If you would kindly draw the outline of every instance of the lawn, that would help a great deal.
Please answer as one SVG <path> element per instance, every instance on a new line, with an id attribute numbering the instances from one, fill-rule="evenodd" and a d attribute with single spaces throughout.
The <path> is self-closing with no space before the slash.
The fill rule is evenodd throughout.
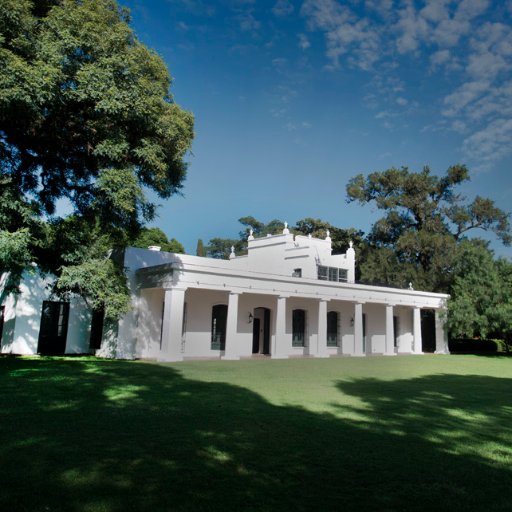
<path id="1" fill-rule="evenodd" d="M 1 417 L 0 422 L 0 510 L 9 511 L 123 512 L 128 511 L 426 511 L 509 511 L 512 507 L 512 358 L 475 356 L 417 356 L 294 360 L 202 361 L 167 364 L 97 360 L 84 358 L 0 358 Z"/>

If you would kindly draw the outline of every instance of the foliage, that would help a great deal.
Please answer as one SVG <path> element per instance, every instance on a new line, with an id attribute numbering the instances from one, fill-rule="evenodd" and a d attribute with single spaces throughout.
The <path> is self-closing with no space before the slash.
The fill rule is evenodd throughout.
<path id="1" fill-rule="evenodd" d="M 196 249 L 196 256 L 203 257 L 207 256 L 206 255 L 204 244 L 202 239 L 198 239 Z"/>
<path id="2" fill-rule="evenodd" d="M 0 230 L 0 303 L 3 299 L 9 293 L 18 291 L 17 284 L 20 280 L 23 273 L 30 263 L 31 259 L 31 255 L 29 249 L 30 235 L 27 229 L 22 229 L 14 232 L 10 232 L 5 230 Z"/>
<path id="3" fill-rule="evenodd" d="M 449 330 L 454 337 L 484 337 L 499 336 L 510 342 L 512 338 L 512 263 L 504 259 L 494 260 L 493 254 L 483 242 L 476 240 L 466 240 L 460 244 L 453 271 L 454 277 L 450 292 L 448 323 Z"/>
<path id="4" fill-rule="evenodd" d="M 162 251 L 185 254 L 185 250 L 182 244 L 173 238 L 169 240 L 166 234 L 159 228 L 154 227 L 152 228 L 142 228 L 140 233 L 136 240 L 130 244 L 134 247 L 147 248 L 150 246 L 160 246 Z"/>
<path id="5" fill-rule="evenodd" d="M 77 280 L 107 255 L 106 248 L 123 247 L 136 237 L 143 223 L 153 218 L 156 206 L 146 198 L 144 189 L 152 191 L 160 198 L 167 198 L 181 189 L 186 173 L 185 157 L 193 137 L 193 117 L 174 102 L 169 90 L 171 78 L 161 58 L 138 41 L 129 25 L 129 14 L 113 0 L 3 0 L 0 4 L 0 211 L 0 229 L 3 233 L 0 266 L 19 278 L 22 267 L 33 261 L 46 270 L 67 276 L 56 289 L 64 292 L 64 283 L 74 283 L 72 289 L 86 291 L 88 283 Z M 70 222 L 55 217 L 58 200 L 66 200 L 74 211 Z M 103 276 L 110 275 L 110 265 L 104 264 Z M 113 300 L 120 292 L 113 283 Z M 70 269 L 70 265 L 79 265 L 75 272 Z"/>
<path id="6" fill-rule="evenodd" d="M 247 240 L 251 229 L 253 230 L 253 237 L 263 237 L 269 234 L 273 235 L 281 233 L 284 228 L 284 222 L 278 219 L 274 219 L 266 224 L 257 220 L 251 216 L 246 216 L 237 220 L 246 228 L 238 233 L 241 240 Z"/>
<path id="7" fill-rule="evenodd" d="M 89 259 L 79 264 L 63 267 L 61 274 L 57 282 L 56 289 L 64 293 L 74 293 L 78 294 L 86 299 L 90 308 L 96 310 L 104 309 L 106 319 L 114 320 L 130 310 L 130 304 L 124 272 L 110 259 L 105 258 L 101 259 Z"/>
<path id="8" fill-rule="evenodd" d="M 444 176 L 433 176 L 427 166 L 420 172 L 412 172 L 405 167 L 372 173 L 367 176 L 357 175 L 349 181 L 346 189 L 349 202 L 356 201 L 362 204 L 374 203 L 378 209 L 385 211 L 385 215 L 374 224 L 368 238 L 369 247 L 360 268 L 363 280 L 386 282 L 390 284 L 404 286 L 411 280 L 417 288 L 438 291 L 449 291 L 451 270 L 455 262 L 457 244 L 463 240 L 469 231 L 479 229 L 494 232 L 507 246 L 512 240 L 508 214 L 497 208 L 491 200 L 477 197 L 468 205 L 454 189 L 469 179 L 469 172 L 465 166 L 456 165 L 449 168 Z"/>
<path id="9" fill-rule="evenodd" d="M 209 241 L 206 252 L 209 257 L 224 259 L 228 259 L 231 252 L 233 246 L 237 255 L 247 254 L 247 239 L 251 231 L 255 238 L 262 237 L 269 235 L 281 234 L 285 226 L 284 222 L 278 219 L 274 219 L 267 223 L 262 222 L 251 216 L 246 216 L 239 219 L 239 221 L 245 228 L 239 232 L 239 239 L 230 239 L 214 238 Z M 297 221 L 296 226 L 290 226 L 289 229 L 291 233 L 302 235 L 310 235 L 320 238 L 326 238 L 328 229 L 332 240 L 333 254 L 345 253 L 349 245 L 349 241 L 353 241 L 357 251 L 363 243 L 363 232 L 352 228 L 348 229 L 344 229 L 336 227 L 327 222 L 320 219 L 307 218 Z"/>
<path id="10" fill-rule="evenodd" d="M 246 247 L 244 241 L 235 239 L 230 239 L 214 238 L 210 240 L 208 245 L 206 248 L 206 254 L 208 257 L 220 259 L 228 259 L 231 252 L 231 247 L 234 247 L 235 253 L 238 255 L 246 253 Z"/>
<path id="11" fill-rule="evenodd" d="M 332 241 L 332 246 L 333 254 L 341 254 L 345 253 L 349 246 L 349 242 L 352 241 L 357 252 L 362 248 L 364 232 L 351 228 L 345 229 L 334 226 L 328 222 L 319 219 L 309 218 L 305 218 L 296 222 L 295 226 L 292 227 L 292 231 L 297 234 L 309 235 L 310 233 L 313 237 L 320 238 L 325 238 L 328 230 Z"/>

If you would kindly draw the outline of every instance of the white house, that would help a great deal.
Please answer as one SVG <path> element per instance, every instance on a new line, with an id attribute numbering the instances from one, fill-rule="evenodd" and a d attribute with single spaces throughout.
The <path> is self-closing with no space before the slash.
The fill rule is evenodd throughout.
<path id="1" fill-rule="evenodd" d="M 306 356 L 325 357 L 341 355 L 362 356 L 373 354 L 419 354 L 423 353 L 421 310 L 435 311 L 435 327 L 430 335 L 436 353 L 449 353 L 444 326 L 447 295 L 411 290 L 355 284 L 355 251 L 351 246 L 344 255 L 332 255 L 330 236 L 323 239 L 292 235 L 285 226 L 282 234 L 258 238 L 248 236 L 248 255 L 238 257 L 232 252 L 229 261 L 142 249 L 128 248 L 124 255 L 133 302 L 133 310 L 112 327 L 100 329 L 101 319 L 93 318 L 91 335 L 91 319 L 78 300 L 69 306 L 51 306 L 49 299 L 42 305 L 34 299 L 30 311 L 26 308 L 25 289 L 14 304 L 5 304 L 2 352 L 34 353 L 40 350 L 41 339 L 62 334 L 68 317 L 65 353 L 94 351 L 98 355 L 125 358 L 148 358 L 169 361 L 197 358 L 237 359 L 259 355 L 281 358 Z M 30 327 L 17 327 L 20 316 L 30 318 Z"/>

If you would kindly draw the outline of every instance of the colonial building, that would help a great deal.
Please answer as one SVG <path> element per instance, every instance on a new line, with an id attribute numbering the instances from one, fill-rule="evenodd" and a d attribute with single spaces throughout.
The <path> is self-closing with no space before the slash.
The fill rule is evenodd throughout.
<path id="1" fill-rule="evenodd" d="M 102 321 L 94 318 L 91 338 L 91 317 L 78 300 L 72 306 L 52 305 L 49 299 L 31 309 L 31 343 L 12 338 L 13 327 L 2 335 L 2 352 L 37 352 L 54 337 L 61 340 L 66 329 L 65 353 L 88 352 L 92 346 L 98 355 L 123 358 L 147 358 L 168 361 L 177 361 L 189 358 L 210 358 L 233 359 L 262 355 L 278 358 L 310 356 L 314 357 L 413 354 L 421 354 L 423 350 L 421 310 L 432 311 L 435 325 L 428 340 L 437 353 L 449 353 L 444 325 L 447 295 L 404 289 L 355 284 L 355 251 L 351 246 L 344 255 L 332 255 L 330 236 L 323 239 L 292 235 L 285 226 L 282 234 L 258 238 L 249 235 L 247 255 L 237 256 L 232 252 L 229 261 L 161 252 L 157 249 L 126 249 L 124 256 L 133 302 L 133 310 L 112 327 L 98 328 Z M 16 306 L 4 312 L 8 321 L 16 318 Z M 40 326 L 36 344 L 35 326 Z M 17 305 L 24 300 L 22 292 Z"/>

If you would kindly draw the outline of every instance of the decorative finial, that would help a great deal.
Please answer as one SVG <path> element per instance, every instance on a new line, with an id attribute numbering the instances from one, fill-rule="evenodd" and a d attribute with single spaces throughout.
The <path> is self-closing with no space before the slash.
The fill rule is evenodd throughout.
<path id="1" fill-rule="evenodd" d="M 248 241 L 254 240 L 253 231 L 252 227 L 249 232 Z"/>
<path id="2" fill-rule="evenodd" d="M 352 250 L 353 246 L 353 242 L 351 239 L 349 242 L 349 246 Z"/>
<path id="3" fill-rule="evenodd" d="M 412 282 L 409 282 L 409 288 L 407 289 L 411 290 L 415 290 L 414 289 L 412 285 Z"/>
<path id="4" fill-rule="evenodd" d="M 312 238 L 312 234 L 310 232 L 308 235 L 309 240 L 310 239 Z"/>
<path id="5" fill-rule="evenodd" d="M 326 236 L 325 240 L 327 241 L 331 241 L 330 232 L 327 228 L 326 232 Z"/>
<path id="6" fill-rule="evenodd" d="M 234 246 L 231 246 L 231 252 L 229 256 L 229 259 L 234 259 L 236 256 L 234 250 Z"/>
<path id="7" fill-rule="evenodd" d="M 288 227 L 288 223 L 286 222 L 284 222 L 284 228 L 282 233 L 284 234 L 288 234 L 290 233 Z"/>

